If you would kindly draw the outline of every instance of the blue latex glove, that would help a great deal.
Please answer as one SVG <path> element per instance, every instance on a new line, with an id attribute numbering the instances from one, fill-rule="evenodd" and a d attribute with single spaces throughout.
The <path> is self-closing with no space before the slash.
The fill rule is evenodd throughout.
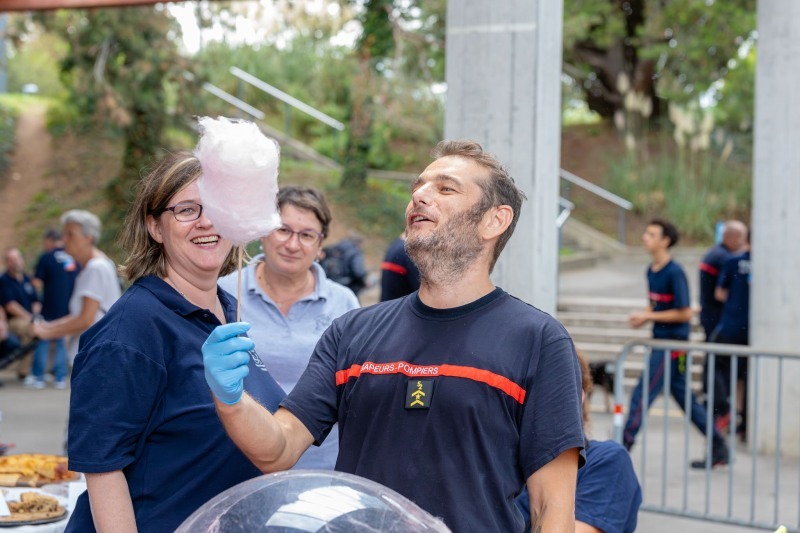
<path id="1" fill-rule="evenodd" d="M 202 346 L 202 351 L 205 368 L 205 378 L 214 395 L 222 402 L 229 405 L 239 402 L 243 393 L 243 381 L 249 372 L 248 363 L 250 359 L 248 352 L 254 348 L 254 343 L 250 338 L 238 336 L 247 332 L 250 328 L 249 323 L 235 322 L 216 327 Z"/>

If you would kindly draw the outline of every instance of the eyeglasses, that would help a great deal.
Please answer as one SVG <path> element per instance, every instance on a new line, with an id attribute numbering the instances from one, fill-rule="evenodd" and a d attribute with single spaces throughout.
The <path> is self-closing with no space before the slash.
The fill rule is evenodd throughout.
<path id="1" fill-rule="evenodd" d="M 189 222 L 197 220 L 202 215 L 203 206 L 193 202 L 182 202 L 172 206 L 164 208 L 163 211 L 171 211 L 178 222 Z"/>
<path id="2" fill-rule="evenodd" d="M 310 247 L 318 243 L 324 236 L 323 234 L 310 229 L 295 231 L 285 226 L 281 226 L 273 231 L 274 237 L 281 243 L 287 242 L 296 234 L 301 245 Z"/>

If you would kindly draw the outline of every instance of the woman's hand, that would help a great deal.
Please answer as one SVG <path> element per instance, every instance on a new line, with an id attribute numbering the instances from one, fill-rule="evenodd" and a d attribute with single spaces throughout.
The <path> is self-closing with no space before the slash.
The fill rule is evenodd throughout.
<path id="1" fill-rule="evenodd" d="M 238 336 L 247 332 L 250 328 L 249 324 L 241 322 L 235 322 L 216 327 L 202 346 L 202 351 L 205 368 L 205 378 L 214 395 L 222 402 L 229 405 L 236 404 L 241 399 L 243 392 L 243 381 L 250 371 L 248 365 L 250 358 L 248 351 L 253 350 L 255 345 L 251 339 Z"/>

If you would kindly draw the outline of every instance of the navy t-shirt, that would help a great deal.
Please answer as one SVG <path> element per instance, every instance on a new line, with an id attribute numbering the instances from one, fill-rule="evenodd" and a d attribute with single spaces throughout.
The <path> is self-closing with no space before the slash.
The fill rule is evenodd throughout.
<path id="1" fill-rule="evenodd" d="M 79 268 L 74 259 L 61 248 L 57 248 L 49 252 L 42 254 L 36 266 L 35 277 L 43 282 L 42 315 L 48 321 L 63 317 L 69 314 L 69 301 Z"/>
<path id="2" fill-rule="evenodd" d="M 524 522 L 513 500 L 528 477 L 566 450 L 583 447 L 580 371 L 573 344 L 565 329 L 552 317 L 498 289 L 468 305 L 450 309 L 434 309 L 422 304 L 417 293 L 366 308 L 354 310 L 335 320 L 322 336 L 299 383 L 281 404 L 301 420 L 318 442 L 325 438 L 333 423 L 339 422 L 340 450 L 335 469 L 374 480 L 402 494 L 433 515 L 442 518 L 453 531 L 522 531 Z"/>
<path id="3" fill-rule="evenodd" d="M 586 464 L 578 472 L 576 491 L 575 510 L 575 519 L 607 533 L 631 533 L 635 531 L 638 519 L 638 511 L 642 501 L 641 489 L 629 454 L 622 445 L 614 441 L 599 441 L 591 440 L 586 448 Z M 517 503 L 524 516 L 528 517 L 530 512 L 529 495 L 526 486 L 517 499 Z"/>
<path id="4" fill-rule="evenodd" d="M 194 511 L 219 493 L 239 483 L 260 475 L 260 471 L 242 454 L 226 434 L 216 414 L 211 392 L 205 380 L 201 346 L 219 321 L 213 313 L 195 306 L 158 277 L 149 276 L 139 280 L 116 302 L 102 319 L 83 334 L 72 375 L 68 443 L 69 469 L 86 473 L 98 473 L 122 470 L 127 480 L 139 531 L 161 532 L 174 530 Z M 248 388 L 248 393 L 273 412 L 285 394 L 267 374 L 258 383 L 261 388 Z M 79 499 L 66 531 L 94 531 L 88 497 L 85 492 Z M 235 300 L 218 288 L 218 293 L 227 321 L 235 321 Z M 251 372 L 262 372 L 251 361 Z"/>
<path id="5" fill-rule="evenodd" d="M 682 267 L 671 259 L 664 267 L 657 272 L 653 272 L 652 265 L 648 268 L 647 274 L 650 304 L 653 311 L 662 311 L 674 309 L 680 309 L 690 307 L 690 303 L 688 283 Z M 689 321 L 680 323 L 653 322 L 653 337 L 657 339 L 667 339 L 688 340 L 690 331 Z"/>
<path id="6" fill-rule="evenodd" d="M 718 326 L 718 331 L 724 338 L 725 342 L 747 344 L 748 340 L 749 324 L 750 261 L 750 260 L 750 251 L 735 256 L 726 261 L 721 272 L 718 285 L 728 290 L 728 297 L 724 305 L 722 317 Z"/>
<path id="7" fill-rule="evenodd" d="M 33 304 L 39 301 L 38 296 L 29 276 L 23 273 L 23 280 L 19 281 L 6 272 L 0 278 L 0 306 L 5 306 L 7 303 L 15 301 L 31 314 L 33 311 Z"/>
<path id="8" fill-rule="evenodd" d="M 382 275 L 381 280 L 381 301 L 387 301 L 407 295 L 419 289 L 420 283 L 420 274 L 416 266 L 407 254 L 404 247 L 404 239 L 397 238 L 389 245 L 381 266 Z"/>
<path id="9" fill-rule="evenodd" d="M 714 295 L 720 272 L 725 261 L 731 257 L 731 252 L 721 244 L 717 244 L 706 252 L 699 266 L 699 302 L 701 306 L 700 321 L 705 331 L 712 332 L 719 322 L 722 313 L 723 303 L 717 300 Z"/>

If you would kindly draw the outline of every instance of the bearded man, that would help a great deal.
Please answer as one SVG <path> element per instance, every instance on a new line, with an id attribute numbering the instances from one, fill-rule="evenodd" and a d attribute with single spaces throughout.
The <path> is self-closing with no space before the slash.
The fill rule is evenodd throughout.
<path id="1" fill-rule="evenodd" d="M 207 380 L 214 395 L 219 416 L 233 440 L 264 473 L 290 468 L 311 444 L 320 445 L 336 421 L 340 429 L 340 450 L 335 469 L 362 476 L 394 489 L 446 523 L 454 531 L 522 531 L 524 522 L 513 501 L 524 483 L 529 489 L 533 531 L 574 531 L 574 505 L 577 468 L 584 462 L 580 371 L 571 338 L 554 318 L 494 287 L 489 274 L 516 224 L 524 196 L 502 165 L 474 141 L 441 142 L 434 151 L 435 159 L 413 183 L 407 211 L 406 249 L 421 272 L 420 290 L 408 296 L 350 312 L 333 322 L 320 340 L 302 378 L 274 416 L 241 391 L 252 341 L 239 336 L 250 327 L 240 322 L 217 327 L 203 346 Z"/>

